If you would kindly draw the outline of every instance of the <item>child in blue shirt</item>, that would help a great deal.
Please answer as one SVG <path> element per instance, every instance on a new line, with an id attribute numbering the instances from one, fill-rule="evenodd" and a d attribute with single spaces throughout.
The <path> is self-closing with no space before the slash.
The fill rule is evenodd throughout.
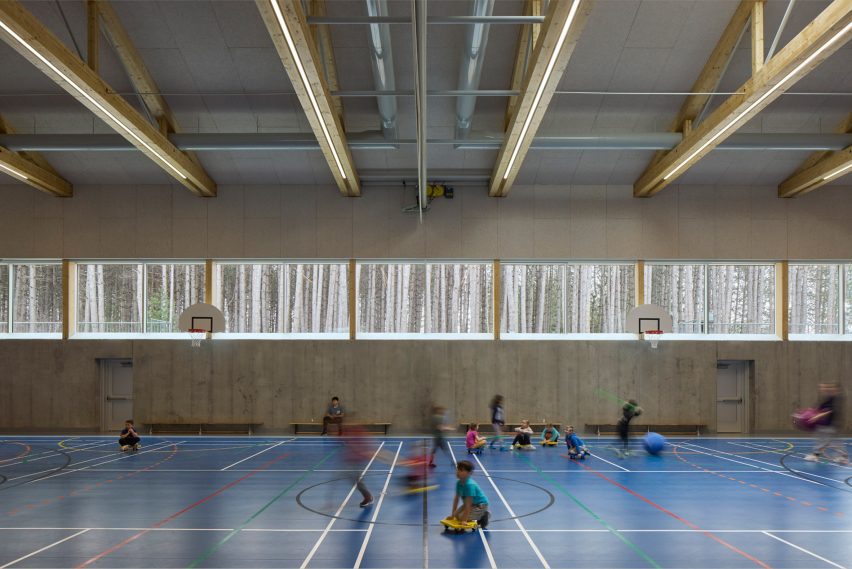
<path id="1" fill-rule="evenodd" d="M 488 500 L 479 486 L 472 478 L 473 464 L 468 460 L 459 461 L 456 468 L 457 479 L 456 490 L 453 501 L 451 517 L 462 523 L 476 520 L 481 528 L 487 527 L 490 516 L 488 509 Z"/>
<path id="2" fill-rule="evenodd" d="M 585 444 L 574 431 L 573 426 L 569 425 L 566 429 L 566 444 L 568 448 L 568 454 L 570 459 L 584 459 L 590 454 Z"/>

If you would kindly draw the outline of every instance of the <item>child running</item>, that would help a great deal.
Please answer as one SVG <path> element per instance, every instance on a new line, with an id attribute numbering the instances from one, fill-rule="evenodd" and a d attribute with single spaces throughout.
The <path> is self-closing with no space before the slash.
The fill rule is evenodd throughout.
<path id="1" fill-rule="evenodd" d="M 575 432 L 573 426 L 569 425 L 566 429 L 566 444 L 568 448 L 568 455 L 570 459 L 585 459 L 590 454 L 584 442 L 578 436 Z"/>
<path id="2" fill-rule="evenodd" d="M 447 444 L 444 437 L 444 432 L 451 429 L 447 424 L 445 407 L 437 406 L 433 406 L 432 411 L 431 420 L 433 443 L 429 463 L 429 467 L 435 467 L 435 457 L 439 449 L 447 454 Z"/>
<path id="3" fill-rule="evenodd" d="M 622 415 L 619 419 L 617 425 L 617 429 L 621 442 L 622 448 L 617 450 L 619 457 L 624 458 L 629 455 L 628 445 L 629 431 L 629 425 L 631 420 L 635 417 L 641 415 L 642 409 L 638 406 L 638 402 L 634 399 L 630 399 L 623 404 L 622 409 Z"/>
<path id="4" fill-rule="evenodd" d="M 560 437 L 559 431 L 554 427 L 552 423 L 547 423 L 545 428 L 541 434 L 540 442 L 543 446 L 548 443 L 557 443 Z"/>
<path id="5" fill-rule="evenodd" d="M 535 450 L 535 447 L 531 443 L 531 436 L 533 432 L 528 419 L 522 420 L 522 421 L 520 426 L 515 428 L 516 433 L 517 433 L 513 441 L 512 447 L 516 449 L 531 450 Z"/>
<path id="6" fill-rule="evenodd" d="M 465 460 L 458 462 L 456 470 L 457 479 L 456 490 L 453 501 L 451 518 L 463 523 L 470 521 L 476 521 L 481 528 L 487 527 L 490 517 L 488 509 L 488 500 L 479 485 L 472 479 L 473 465 L 470 461 Z"/>
<path id="7" fill-rule="evenodd" d="M 468 452 L 478 449 L 480 449 L 484 447 L 486 443 L 486 439 L 478 434 L 478 424 L 469 424 L 466 436 L 466 445 Z"/>
<path id="8" fill-rule="evenodd" d="M 820 389 L 821 399 L 818 406 L 818 412 L 811 420 L 816 426 L 816 431 L 818 438 L 816 445 L 812 453 L 806 456 L 805 460 L 817 462 L 822 456 L 838 464 L 849 465 L 848 454 L 842 440 L 836 440 L 837 427 L 841 424 L 839 411 L 843 408 L 840 387 L 837 383 L 820 383 Z"/>
<path id="9" fill-rule="evenodd" d="M 503 406 L 503 395 L 495 395 L 490 405 L 491 411 L 491 419 L 494 432 L 494 437 L 491 442 L 490 447 L 493 449 L 496 441 L 502 449 L 502 428 L 505 424 L 505 416 Z"/>
<path id="10" fill-rule="evenodd" d="M 119 442 L 120 447 L 123 452 L 140 450 L 141 446 L 140 444 L 141 439 L 135 430 L 134 422 L 131 418 L 125 421 L 125 426 L 120 435 Z"/>

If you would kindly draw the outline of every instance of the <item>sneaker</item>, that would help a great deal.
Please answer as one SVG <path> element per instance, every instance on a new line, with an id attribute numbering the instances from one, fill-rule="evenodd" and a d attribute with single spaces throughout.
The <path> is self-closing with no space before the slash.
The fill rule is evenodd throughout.
<path id="1" fill-rule="evenodd" d="M 373 504 L 374 500 L 372 494 L 371 496 L 365 497 L 359 505 L 362 509 L 368 507 Z"/>
<path id="2" fill-rule="evenodd" d="M 429 467 L 434 468 L 436 467 L 436 464 L 434 462 L 430 462 L 429 465 Z"/>
<path id="3" fill-rule="evenodd" d="M 138 443 L 134 445 L 133 448 L 134 451 L 137 451 L 141 449 L 141 444 Z"/>
<path id="4" fill-rule="evenodd" d="M 531 444 L 529 445 L 523 445 L 521 448 L 524 450 L 533 451 L 537 450 L 535 446 Z"/>
<path id="5" fill-rule="evenodd" d="M 124 452 L 128 451 L 130 448 L 130 446 L 128 445 L 125 445 L 121 446 L 121 451 Z"/>
<path id="6" fill-rule="evenodd" d="M 322 432 L 321 431 L 320 436 L 327 436 L 327 432 Z"/>
<path id="7" fill-rule="evenodd" d="M 478 523 L 480 528 L 484 529 L 487 527 L 490 520 L 490 512 L 486 511 Z"/>
<path id="8" fill-rule="evenodd" d="M 819 460 L 819 455 L 812 453 L 807 455 L 804 458 L 804 460 L 812 462 L 818 462 Z"/>
<path id="9" fill-rule="evenodd" d="M 837 464 L 845 466 L 849 464 L 849 462 L 848 458 L 842 457 L 835 459 L 833 462 Z"/>

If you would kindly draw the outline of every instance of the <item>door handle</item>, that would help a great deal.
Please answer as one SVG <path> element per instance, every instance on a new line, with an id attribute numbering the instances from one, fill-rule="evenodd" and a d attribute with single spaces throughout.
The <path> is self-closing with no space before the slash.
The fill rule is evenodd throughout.
<path id="1" fill-rule="evenodd" d="M 733 402 L 742 403 L 744 399 L 740 398 L 723 398 L 721 399 L 717 399 L 717 402 Z"/>
<path id="2" fill-rule="evenodd" d="M 109 396 L 105 399 L 108 401 L 129 401 L 133 399 L 129 397 L 113 397 Z"/>

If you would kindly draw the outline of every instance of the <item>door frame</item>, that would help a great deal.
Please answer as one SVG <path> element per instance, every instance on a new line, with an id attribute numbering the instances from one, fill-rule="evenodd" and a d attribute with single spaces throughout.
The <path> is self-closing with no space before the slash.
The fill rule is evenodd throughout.
<path id="1" fill-rule="evenodd" d="M 754 432 L 754 418 L 753 407 L 755 399 L 754 395 L 755 383 L 755 360 L 733 359 L 718 359 L 716 363 L 716 368 L 718 371 L 720 365 L 735 365 L 743 367 L 742 408 L 742 430 L 740 434 L 750 434 Z M 716 431 L 718 434 L 718 375 L 714 379 L 714 418 L 716 425 Z M 736 433 L 726 433 L 729 434 L 738 434 Z"/>
<path id="2" fill-rule="evenodd" d="M 127 357 L 121 358 L 97 358 L 99 381 L 100 379 L 100 387 L 99 391 L 100 395 L 99 405 L 100 425 L 100 433 L 107 433 L 112 432 L 108 429 L 107 422 L 107 415 L 106 411 L 107 399 L 107 383 L 109 380 L 108 372 L 109 364 L 114 362 L 120 364 L 129 363 L 132 368 L 134 359 Z M 135 391 L 135 377 L 134 379 L 134 393 Z"/>

